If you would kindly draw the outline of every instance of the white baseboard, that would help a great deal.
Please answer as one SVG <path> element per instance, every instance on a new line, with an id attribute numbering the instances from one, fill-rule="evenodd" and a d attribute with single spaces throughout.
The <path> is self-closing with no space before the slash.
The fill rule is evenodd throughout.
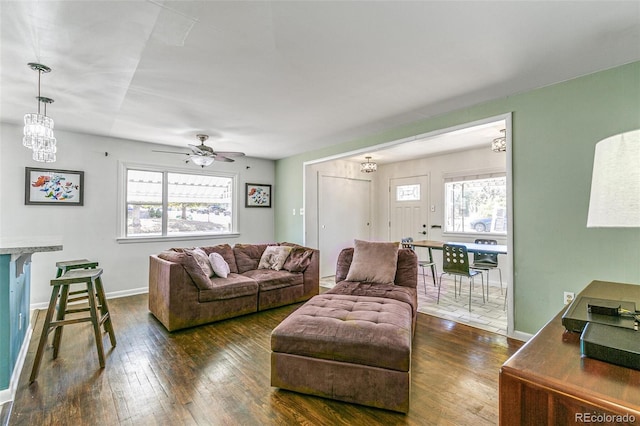
<path id="1" fill-rule="evenodd" d="M 532 338 L 534 336 L 531 334 L 527 333 L 516 330 L 514 330 L 508 337 L 525 342 L 526 342 Z"/>
<path id="2" fill-rule="evenodd" d="M 24 339 L 19 353 L 16 362 L 10 381 L 8 389 L 0 391 L 0 405 L 13 400 L 15 395 L 19 378 L 23 368 L 32 334 L 32 328 L 30 324 Z"/>
<path id="3" fill-rule="evenodd" d="M 148 287 L 143 287 L 139 288 L 131 289 L 121 291 L 111 292 L 106 293 L 105 295 L 107 299 L 111 299 L 129 296 L 140 294 L 148 293 Z M 32 311 L 36 309 L 48 309 L 48 302 L 43 302 L 41 303 L 35 303 L 30 305 L 30 310 Z"/>

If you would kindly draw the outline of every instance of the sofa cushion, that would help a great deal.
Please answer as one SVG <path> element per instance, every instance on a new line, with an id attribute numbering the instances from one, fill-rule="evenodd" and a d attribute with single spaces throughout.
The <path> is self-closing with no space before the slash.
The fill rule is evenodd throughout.
<path id="1" fill-rule="evenodd" d="M 206 246 L 201 248 L 209 255 L 214 252 L 219 254 L 222 256 L 229 266 L 231 273 L 238 273 L 238 269 L 236 263 L 234 252 L 232 248 L 229 244 L 221 244 L 214 246 Z"/>
<path id="2" fill-rule="evenodd" d="M 253 279 L 258 283 L 260 291 L 267 291 L 285 287 L 299 285 L 304 283 L 304 276 L 300 273 L 294 273 L 284 270 L 277 271 L 270 269 L 256 269 L 244 273 L 243 276 Z"/>
<path id="3" fill-rule="evenodd" d="M 209 260 L 212 269 L 215 275 L 222 278 L 226 278 L 230 272 L 230 268 L 228 264 L 224 259 L 219 253 L 214 252 L 209 255 Z"/>
<path id="4" fill-rule="evenodd" d="M 285 246 L 269 246 L 265 248 L 258 265 L 258 269 L 272 269 L 277 271 L 281 269 L 288 258 L 291 251 L 293 247 Z"/>
<path id="5" fill-rule="evenodd" d="M 386 284 L 393 283 L 396 274 L 399 244 L 392 242 L 375 242 L 356 240 L 355 241 L 353 258 L 346 279 L 349 281 L 357 281 L 381 283 Z"/>
<path id="6" fill-rule="evenodd" d="M 417 309 L 417 294 L 415 288 L 405 287 L 392 284 L 381 284 L 361 282 L 341 281 L 332 288 L 322 294 L 336 294 L 356 296 L 379 297 L 392 299 L 409 304 L 412 308 L 412 312 L 415 316 Z"/>
<path id="7" fill-rule="evenodd" d="M 258 290 L 258 285 L 256 281 L 250 278 L 237 274 L 232 273 L 226 278 L 215 277 L 211 279 L 211 284 L 210 288 L 204 289 L 200 289 L 198 298 L 199 302 L 211 302 L 211 301 L 228 299 L 257 294 Z"/>
<path id="8" fill-rule="evenodd" d="M 311 262 L 313 253 L 313 250 L 302 247 L 297 247 L 293 246 L 292 250 L 284 264 L 282 269 L 287 270 L 291 272 L 304 272 Z"/>
<path id="9" fill-rule="evenodd" d="M 322 294 L 312 298 L 281 322 L 272 332 L 271 347 L 272 351 L 383 368 L 401 371 L 409 371 L 411 354 L 412 319 L 411 308 L 408 304 L 391 299 L 330 294 Z"/>
<path id="10" fill-rule="evenodd" d="M 261 257 L 266 247 L 274 244 L 235 244 L 233 250 L 238 271 L 241 274 L 248 271 L 257 269 Z"/>

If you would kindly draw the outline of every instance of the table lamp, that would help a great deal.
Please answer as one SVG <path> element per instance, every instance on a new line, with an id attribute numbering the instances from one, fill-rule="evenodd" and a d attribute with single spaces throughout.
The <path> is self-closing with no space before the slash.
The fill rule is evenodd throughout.
<path id="1" fill-rule="evenodd" d="M 640 129 L 608 137 L 596 144 L 593 169 L 587 227 L 640 227 Z M 604 318 L 591 318 L 584 327 L 581 337 L 581 353 L 588 357 L 635 369 L 640 370 L 640 335 L 637 329 L 640 313 L 636 311 L 635 303 L 623 309 L 623 305 L 630 302 L 616 301 L 610 301 L 615 308 L 612 313 L 606 307 L 597 313 L 604 313 Z M 593 315 L 599 305 L 606 305 L 607 301 L 595 299 L 581 303 Z M 586 309 L 582 305 L 576 305 L 575 309 Z M 629 329 L 621 321 L 628 321 Z"/>
<path id="2" fill-rule="evenodd" d="M 587 227 L 640 227 L 640 129 L 638 129 L 606 138 L 596 144 L 593 169 Z"/>

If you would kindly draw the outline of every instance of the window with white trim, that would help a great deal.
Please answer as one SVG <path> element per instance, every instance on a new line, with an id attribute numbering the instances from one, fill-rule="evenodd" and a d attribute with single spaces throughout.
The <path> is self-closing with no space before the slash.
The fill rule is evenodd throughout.
<path id="1" fill-rule="evenodd" d="M 445 178 L 444 190 L 445 198 L 444 206 L 445 212 L 445 232 L 454 233 L 490 233 L 507 234 L 507 218 L 506 173 L 501 172 Z"/>
<path id="2" fill-rule="evenodd" d="M 125 237 L 170 237 L 186 235 L 212 235 L 233 233 L 235 229 L 233 209 L 237 204 L 234 198 L 235 176 L 218 174 L 202 174 L 138 168 L 125 168 L 126 179 L 125 194 L 126 214 Z"/>

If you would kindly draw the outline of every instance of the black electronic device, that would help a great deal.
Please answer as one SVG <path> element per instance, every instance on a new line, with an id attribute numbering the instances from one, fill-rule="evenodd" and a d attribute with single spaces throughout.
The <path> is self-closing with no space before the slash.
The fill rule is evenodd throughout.
<path id="1" fill-rule="evenodd" d="M 640 331 L 620 327 L 590 322 L 586 324 L 581 336 L 581 353 L 587 357 L 596 359 L 634 369 L 640 370 Z"/>
<path id="2" fill-rule="evenodd" d="M 562 317 L 562 324 L 569 331 L 581 333 L 588 322 L 598 323 L 613 326 L 631 329 L 634 329 L 635 321 L 633 317 L 619 315 L 620 309 L 631 312 L 636 312 L 636 307 L 635 302 L 619 301 L 581 296 L 575 299 L 569 306 Z M 590 305 L 593 311 L 595 307 L 595 312 L 590 312 Z M 618 314 L 616 315 L 612 314 L 615 310 Z"/>

